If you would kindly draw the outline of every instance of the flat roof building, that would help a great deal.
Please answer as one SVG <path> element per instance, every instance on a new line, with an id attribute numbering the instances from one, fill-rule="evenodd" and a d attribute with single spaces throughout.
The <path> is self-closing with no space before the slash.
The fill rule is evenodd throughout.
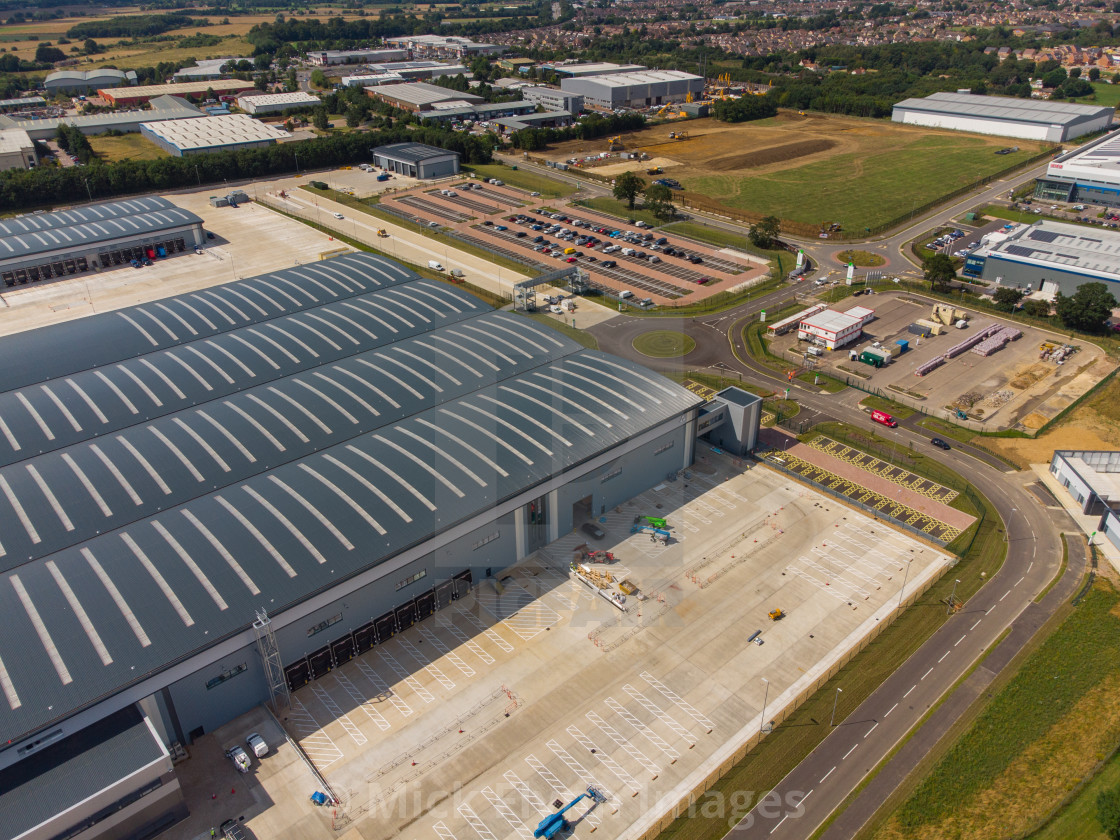
<path id="1" fill-rule="evenodd" d="M 0 115 L 0 129 L 16 128 L 25 130 L 32 140 L 50 140 L 57 135 L 58 126 L 63 123 L 76 127 L 85 135 L 95 135 L 111 131 L 126 133 L 138 132 L 142 123 L 147 121 L 188 119 L 203 116 L 203 111 L 181 98 L 170 96 L 160 96 L 149 101 L 149 110 L 130 110 L 57 117 L 26 117 L 19 114 Z"/>
<path id="2" fill-rule="evenodd" d="M 460 159 L 459 153 L 418 143 L 408 142 L 376 147 L 372 152 L 376 165 L 396 173 L 422 179 L 448 177 L 459 173 Z"/>
<path id="3" fill-rule="evenodd" d="M 1103 535 L 1109 544 L 1106 553 L 1115 567 L 1120 571 L 1120 562 L 1117 558 L 1120 553 L 1120 450 L 1055 450 L 1048 470 L 1054 481 L 1068 493 L 1068 499 L 1061 502 L 1071 513 L 1080 514 L 1074 517 L 1086 533 Z"/>
<path id="4" fill-rule="evenodd" d="M 570 126 L 573 121 L 573 115 L 567 111 L 554 111 L 536 112 L 510 117 L 500 117 L 493 120 L 505 132 L 512 132 L 529 128 L 556 128 Z"/>
<path id="5" fill-rule="evenodd" d="M 679 71 L 667 70 L 624 73 L 566 78 L 561 81 L 561 90 L 567 93 L 583 95 L 585 107 L 601 110 L 640 109 L 672 102 L 683 102 L 690 96 L 697 99 L 703 92 L 706 83 L 703 77 Z"/>
<path id="6" fill-rule="evenodd" d="M 522 95 L 525 100 L 541 105 L 548 110 L 557 111 L 567 111 L 573 114 L 577 114 L 584 109 L 584 96 L 580 94 L 566 91 L 556 88 L 541 86 L 530 86 L 522 89 Z"/>
<path id="7" fill-rule="evenodd" d="M 379 49 L 371 48 L 369 49 L 312 51 L 307 53 L 308 62 L 315 65 L 326 66 L 364 64 L 406 60 L 411 58 L 407 49 Z"/>
<path id="8" fill-rule="evenodd" d="M 1023 225 L 988 247 L 979 248 L 967 257 L 963 271 L 966 276 L 977 277 L 1000 285 L 1042 292 L 1052 296 L 1059 292 L 1070 296 L 1082 284 L 1088 282 L 1104 282 L 1114 294 L 1120 296 L 1120 232 L 1052 221 L 1045 220 L 1029 225 Z"/>
<path id="9" fill-rule="evenodd" d="M 551 70 L 561 77 L 568 78 L 587 77 L 647 71 L 647 67 L 641 65 L 629 64 L 622 65 L 609 62 L 573 62 L 567 63 L 542 65 L 543 69 Z"/>
<path id="10" fill-rule="evenodd" d="M 141 133 L 153 142 L 174 156 L 179 156 L 207 152 L 229 151 L 273 145 L 277 142 L 291 137 L 290 132 L 260 122 L 245 114 L 227 114 L 188 120 L 146 122 L 141 125 Z"/>
<path id="11" fill-rule="evenodd" d="M 0 129 L 0 171 L 12 169 L 30 169 L 38 164 L 34 143 L 25 130 L 17 128 Z"/>
<path id="12" fill-rule="evenodd" d="M 229 94 L 236 94 L 256 88 L 253 82 L 234 79 L 217 79 L 135 87 L 117 90 L 97 90 L 100 96 L 114 106 L 123 107 L 141 105 L 157 97 L 167 95 L 197 100 L 204 99 L 211 89 L 216 95 Z"/>
<path id="13" fill-rule="evenodd" d="M 427 34 L 421 35 L 405 36 L 386 38 L 385 42 L 408 50 L 414 56 L 447 57 L 459 58 L 478 55 L 497 55 L 507 50 L 504 46 L 473 41 L 464 37 Z"/>
<path id="14" fill-rule="evenodd" d="M 251 60 L 236 56 L 232 57 L 196 60 L 195 66 L 183 68 L 175 72 L 172 78 L 177 81 L 196 81 L 217 79 L 232 72 L 233 67 L 242 61 Z"/>
<path id="15" fill-rule="evenodd" d="M 829 350 L 833 350 L 859 339 L 864 322 L 862 314 L 853 315 L 829 309 L 805 317 L 798 325 L 798 339 L 808 341 L 823 346 Z"/>
<path id="16" fill-rule="evenodd" d="M 153 254 L 157 257 L 193 250 L 204 242 L 201 218 L 161 197 L 152 196 L 90 205 L 47 213 L 19 216 L 0 221 L 0 277 L 7 288 L 117 266 Z"/>
<path id="17" fill-rule="evenodd" d="M 238 97 L 236 101 L 236 106 L 251 115 L 259 115 L 281 113 L 290 109 L 303 109 L 320 105 L 323 101 L 318 97 L 303 91 L 266 94 L 253 96 L 249 95 Z"/>
<path id="18" fill-rule="evenodd" d="M 46 100 L 40 96 L 29 96 L 9 99 L 0 99 L 0 111 L 5 113 L 19 110 L 40 108 L 46 105 Z"/>
<path id="19" fill-rule="evenodd" d="M 961 93 L 939 92 L 923 98 L 908 98 L 893 106 L 892 120 L 899 123 L 1058 143 L 1108 128 L 1116 112 L 1113 108 L 1060 102 Z"/>
<path id="20" fill-rule="evenodd" d="M 461 64 L 436 61 L 421 60 L 413 61 L 392 62 L 370 65 L 370 69 L 377 73 L 399 76 L 406 81 L 420 81 L 433 79 L 445 76 L 467 75 L 469 72 L 467 67 Z"/>
<path id="21" fill-rule="evenodd" d="M 123 71 L 112 68 L 101 68 L 82 71 L 78 70 L 61 70 L 49 73 L 42 84 L 49 93 L 88 93 L 95 90 L 120 86 L 135 85 L 138 77 L 135 71 Z"/>
<path id="22" fill-rule="evenodd" d="M 483 97 L 421 82 L 386 85 L 367 88 L 367 95 L 388 103 L 398 108 L 416 113 L 428 111 L 440 103 L 456 102 L 475 104 L 486 102 Z"/>
<path id="23" fill-rule="evenodd" d="M 121 833 L 114 803 L 148 805 L 157 820 L 177 803 L 160 798 L 179 787 L 162 751 L 145 736 L 136 711 L 141 708 L 163 745 L 186 745 L 265 701 L 284 708 L 293 692 L 447 607 L 473 585 L 693 464 L 698 433 L 736 452 L 757 436 L 758 397 L 722 391 L 703 433 L 697 427 L 702 398 L 638 364 L 591 349 L 515 313 L 495 311 L 462 289 L 428 279 L 374 254 L 352 254 L 1 338 L 0 355 L 36 363 L 0 367 L 0 470 L 1 591 L 8 593 L 0 645 L 0 815 L 24 807 L 15 825 L 40 837 L 73 836 L 79 824 L 86 839 L 143 835 L 141 825 Z M 87 778 L 74 782 L 35 761 L 52 744 L 68 744 L 46 762 L 51 767 L 90 765 Z M 108 789 L 93 814 L 51 806 Z"/>
<path id="24" fill-rule="evenodd" d="M 1034 195 L 1044 200 L 1092 203 L 1120 206 L 1120 132 L 1115 131 L 1054 158 L 1048 165 L 1046 173 L 1038 179 Z"/>

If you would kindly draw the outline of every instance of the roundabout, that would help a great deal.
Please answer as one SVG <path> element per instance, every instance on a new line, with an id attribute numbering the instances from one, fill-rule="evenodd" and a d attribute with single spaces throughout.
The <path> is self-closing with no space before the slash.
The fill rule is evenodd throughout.
<path id="1" fill-rule="evenodd" d="M 643 355 L 656 358 L 669 358 L 685 356 L 696 348 L 696 343 L 694 339 L 683 333 L 667 330 L 652 330 L 638 335 L 632 342 L 634 349 Z"/>
<path id="2" fill-rule="evenodd" d="M 877 267 L 882 266 L 888 261 L 881 255 L 862 250 L 849 249 L 835 253 L 834 258 L 845 266 L 852 262 L 857 268 Z"/>

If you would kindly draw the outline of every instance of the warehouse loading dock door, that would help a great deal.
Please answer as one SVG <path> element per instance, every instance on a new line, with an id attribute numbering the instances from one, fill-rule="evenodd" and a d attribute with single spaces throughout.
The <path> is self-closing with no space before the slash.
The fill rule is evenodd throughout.
<path id="1" fill-rule="evenodd" d="M 421 620 L 434 614 L 436 607 L 436 597 L 433 589 L 427 592 L 417 596 L 414 601 L 416 608 L 417 617 Z"/>
<path id="2" fill-rule="evenodd" d="M 311 654 L 307 657 L 310 668 L 310 672 L 311 679 L 317 679 L 333 669 L 330 647 L 326 646 Z"/>
<path id="3" fill-rule="evenodd" d="M 454 587 L 452 597 L 454 601 L 468 594 L 473 580 L 471 571 L 472 570 L 468 569 L 455 575 L 452 581 Z"/>
<path id="4" fill-rule="evenodd" d="M 372 648 L 377 642 L 376 630 L 373 622 L 370 622 L 355 630 L 353 635 L 355 646 L 355 653 L 360 654 Z"/>
<path id="5" fill-rule="evenodd" d="M 377 642 L 379 644 L 383 643 L 394 636 L 397 632 L 397 628 L 395 616 L 393 612 L 389 612 L 378 618 L 373 622 L 376 630 Z"/>
<path id="6" fill-rule="evenodd" d="M 410 602 L 397 608 L 395 612 L 398 630 L 403 630 L 415 624 L 417 620 L 416 610 L 416 606 L 414 602 Z"/>
<path id="7" fill-rule="evenodd" d="M 589 495 L 573 503 L 572 508 L 572 528 L 575 529 L 582 523 L 594 519 L 592 507 L 592 496 Z"/>
<path id="8" fill-rule="evenodd" d="M 355 646 L 353 636 L 349 634 L 332 642 L 330 646 L 334 665 L 336 667 L 352 659 L 355 654 Z"/>
<path id="9" fill-rule="evenodd" d="M 434 592 L 436 603 L 436 609 L 442 609 L 447 607 L 452 599 L 454 586 L 451 580 L 439 584 L 434 588 Z"/>
<path id="10" fill-rule="evenodd" d="M 306 658 L 289 665 L 285 669 L 285 677 L 290 691 L 294 691 L 310 682 L 310 667 Z"/>

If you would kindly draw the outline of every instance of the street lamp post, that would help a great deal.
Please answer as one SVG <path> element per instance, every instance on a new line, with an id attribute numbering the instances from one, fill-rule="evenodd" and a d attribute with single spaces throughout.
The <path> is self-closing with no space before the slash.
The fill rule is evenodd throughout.
<path id="1" fill-rule="evenodd" d="M 766 686 L 764 693 L 764 701 L 762 707 L 762 711 L 760 719 L 760 724 L 759 733 L 761 738 L 763 730 L 765 718 L 765 711 L 768 697 L 769 681 L 765 678 L 761 678 Z"/>
<path id="2" fill-rule="evenodd" d="M 837 686 L 836 692 L 834 696 L 834 707 L 832 713 L 832 717 L 830 721 L 830 727 L 834 726 L 835 717 L 838 703 L 838 698 L 840 693 L 842 693 L 842 689 Z"/>
<path id="3" fill-rule="evenodd" d="M 297 175 L 299 174 L 298 153 L 299 152 L 294 152 L 295 162 L 296 167 Z"/>
<path id="4" fill-rule="evenodd" d="M 957 586 L 960 582 L 959 579 L 955 579 L 949 600 L 949 603 L 947 609 L 947 614 L 951 613 L 952 610 L 955 603 L 955 591 Z"/>
<path id="5" fill-rule="evenodd" d="M 912 559 L 907 561 L 906 569 L 904 575 L 904 579 L 902 583 L 902 587 L 900 593 L 898 608 L 901 608 L 907 579 L 910 566 Z"/>

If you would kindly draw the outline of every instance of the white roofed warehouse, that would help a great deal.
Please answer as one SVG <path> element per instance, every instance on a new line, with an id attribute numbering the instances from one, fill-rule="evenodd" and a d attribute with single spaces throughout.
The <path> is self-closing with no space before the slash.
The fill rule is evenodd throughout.
<path id="1" fill-rule="evenodd" d="M 636 72 L 566 78 L 561 80 L 560 88 L 565 93 L 583 95 L 585 107 L 601 110 L 638 109 L 674 102 L 684 102 L 691 95 L 695 99 L 701 98 L 706 83 L 703 77 L 679 71 L 667 70 L 649 70 Z"/>
<path id="2" fill-rule="evenodd" d="M 216 116 L 200 117 L 195 119 L 148 122 L 141 124 L 140 130 L 143 135 L 174 156 L 182 156 L 199 153 L 240 150 L 272 145 L 281 140 L 289 139 L 292 135 L 285 130 L 260 122 L 245 114 L 229 114 Z"/>
<path id="3" fill-rule="evenodd" d="M 893 106 L 892 120 L 899 123 L 972 132 L 1007 137 L 1038 140 L 1057 143 L 1106 129 L 1111 125 L 1115 112 L 1113 108 L 1060 102 L 958 93 L 940 92 L 923 98 L 908 98 Z"/>
<path id="4" fill-rule="evenodd" d="M 236 106 L 251 115 L 257 115 L 281 113 L 290 109 L 303 109 L 315 107 L 323 103 L 318 97 L 303 91 L 294 92 L 239 96 L 236 101 Z"/>
<path id="5" fill-rule="evenodd" d="M 422 179 L 445 177 L 459 174 L 460 160 L 460 153 L 413 142 L 408 142 L 377 147 L 372 150 L 376 165 L 396 173 Z"/>
<path id="6" fill-rule="evenodd" d="M 205 241 L 201 218 L 161 197 L 148 196 L 80 207 L 38 215 L 26 215 L 0 220 L 0 277 L 5 288 L 129 264 L 132 259 L 157 258 L 193 250 Z"/>
<path id="7" fill-rule="evenodd" d="M 182 808 L 166 773 L 152 786 L 162 746 L 188 743 L 261 703 L 277 700 L 449 605 L 473 585 L 691 464 L 701 408 L 732 442 L 753 442 L 757 433 L 759 398 L 709 402 L 637 364 L 590 349 L 528 318 L 492 309 L 458 287 L 426 279 L 381 256 L 352 254 L 0 339 L 0 353 L 38 363 L 0 369 L 0 703 L 0 811 L 13 835 L 56 836 L 71 831 L 75 796 L 108 816 L 82 837 L 112 837 L 119 801 L 160 821 Z M 68 789 L 58 768 L 86 755 L 98 768 L 80 789 Z M 155 739 L 145 738 L 135 716 L 113 717 L 138 708 Z M 100 733 L 107 720 L 122 740 L 108 743 Z"/>

